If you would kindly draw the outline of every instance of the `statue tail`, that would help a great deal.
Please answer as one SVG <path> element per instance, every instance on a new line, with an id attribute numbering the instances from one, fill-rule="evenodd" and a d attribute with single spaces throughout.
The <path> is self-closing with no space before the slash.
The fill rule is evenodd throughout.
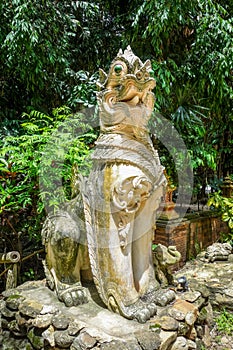
<path id="1" fill-rule="evenodd" d="M 85 190 L 82 191 L 82 195 L 84 208 L 85 224 L 86 226 L 87 240 L 89 256 L 91 268 L 94 282 L 99 295 L 106 306 L 108 306 L 108 296 L 106 295 L 102 279 L 100 273 L 97 250 L 98 249 L 98 245 L 95 233 L 94 224 L 94 219 L 91 210 L 90 200 L 88 194 L 90 194 L 91 190 L 87 184 L 85 184 Z"/>

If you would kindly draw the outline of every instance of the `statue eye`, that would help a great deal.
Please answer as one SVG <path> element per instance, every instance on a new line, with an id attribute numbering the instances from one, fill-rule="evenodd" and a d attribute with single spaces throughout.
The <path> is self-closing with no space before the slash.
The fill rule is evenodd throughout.
<path id="1" fill-rule="evenodd" d="M 140 70 L 136 72 L 136 76 L 138 80 L 141 80 L 143 76 L 142 70 L 141 72 Z"/>
<path id="2" fill-rule="evenodd" d="M 114 70 L 116 74 L 116 75 L 120 75 L 123 69 L 123 66 L 119 64 L 117 64 L 116 66 L 115 64 Z"/>

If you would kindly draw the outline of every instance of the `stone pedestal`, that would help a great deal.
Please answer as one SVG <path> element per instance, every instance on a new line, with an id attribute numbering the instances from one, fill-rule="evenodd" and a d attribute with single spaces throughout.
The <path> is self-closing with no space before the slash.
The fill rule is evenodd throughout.
<path id="1" fill-rule="evenodd" d="M 87 349 L 118 350 L 161 350 L 180 349 L 180 343 L 186 349 L 197 349 L 196 344 L 202 341 L 196 330 L 203 328 L 202 335 L 208 326 L 205 316 L 209 313 L 203 309 L 210 308 L 206 293 L 190 291 L 185 293 L 177 293 L 175 301 L 170 305 L 162 306 L 164 290 L 158 291 L 158 296 L 161 300 L 161 306 L 157 306 L 157 315 L 143 325 L 133 320 L 129 320 L 111 312 L 104 307 L 99 298 L 94 286 L 88 285 L 89 303 L 75 307 L 66 307 L 63 303 L 59 302 L 53 292 L 47 288 L 44 280 L 35 282 L 28 282 L 15 289 L 9 290 L 3 293 L 3 297 L 0 301 L 1 329 L 0 338 L 1 349 L 25 349 L 29 350 L 38 349 L 60 349 L 83 350 Z"/>
<path id="2" fill-rule="evenodd" d="M 164 197 L 164 199 L 162 203 L 161 204 L 161 208 L 163 208 L 159 218 L 161 220 L 174 220 L 179 218 L 179 214 L 176 212 L 175 207 L 176 204 L 173 201 L 173 192 L 175 191 L 176 187 L 172 186 L 170 180 L 170 179 L 165 173 L 168 183 Z"/>

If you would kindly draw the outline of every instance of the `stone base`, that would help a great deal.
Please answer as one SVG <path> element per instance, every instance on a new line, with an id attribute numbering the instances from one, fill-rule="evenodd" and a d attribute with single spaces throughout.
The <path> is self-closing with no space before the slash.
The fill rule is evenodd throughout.
<path id="1" fill-rule="evenodd" d="M 3 293 L 3 297 L 0 301 L 1 329 L 0 339 L 1 349 L 5 350 L 14 349 L 52 349 L 56 350 L 61 349 L 81 350 L 90 349 L 115 350 L 161 350 L 198 349 L 197 344 L 203 344 L 202 340 L 208 327 L 209 320 L 207 316 L 211 307 L 208 301 L 208 296 L 193 291 L 177 294 L 174 303 L 164 307 L 158 306 L 156 317 L 143 324 L 129 320 L 111 312 L 102 305 L 95 290 L 94 286 L 89 286 L 90 296 L 89 303 L 75 307 L 67 307 L 62 303 L 58 301 L 54 293 L 46 287 L 45 281 L 37 281 L 35 282 L 28 282 L 15 289 L 8 290 Z M 160 290 L 162 297 L 164 291 Z"/>

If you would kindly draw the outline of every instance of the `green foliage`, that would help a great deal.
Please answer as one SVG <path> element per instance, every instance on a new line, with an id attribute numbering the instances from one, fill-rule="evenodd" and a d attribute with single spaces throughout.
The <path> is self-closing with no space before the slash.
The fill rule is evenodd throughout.
<path id="1" fill-rule="evenodd" d="M 91 76 L 99 66 L 108 64 L 119 48 L 124 27 L 120 22 L 119 15 L 123 20 L 122 7 L 115 2 L 113 7 L 108 1 L 69 1 L 41 0 L 37 1 L 31 0 L 7 0 L 0 3 L 0 14 L 1 18 L 0 31 L 0 54 L 1 88 L 0 101 L 2 108 L 0 114 L 0 121 L 6 117 L 13 119 L 20 118 L 21 113 L 29 107 L 48 113 L 51 109 L 67 103 L 68 99 L 73 101 L 72 108 L 75 103 L 72 99 L 73 94 L 77 95 L 76 87 L 77 81 L 77 71 L 91 71 Z M 127 12 L 127 5 L 123 11 Z"/>
<path id="2" fill-rule="evenodd" d="M 154 1 L 143 1 L 142 5 L 139 8 L 134 21 L 133 25 L 137 27 L 138 31 L 140 31 L 140 26 L 144 38 L 150 39 L 155 53 L 159 56 L 162 57 L 169 52 L 171 46 L 175 47 L 177 42 L 183 37 L 183 27 L 186 25 L 190 25 L 192 29 L 192 24 L 195 11 L 195 6 L 194 2 L 184 1 L 181 2 L 177 0 L 170 3 L 164 0 L 158 1 L 152 0 Z M 143 21 L 146 21 L 146 25 L 142 25 Z M 180 50 L 184 44 L 183 42 Z"/>
<path id="3" fill-rule="evenodd" d="M 78 71 L 76 74 L 74 71 L 70 71 L 70 76 L 72 76 L 75 82 L 75 86 L 74 87 L 70 93 L 70 96 L 67 103 L 71 108 L 80 110 L 82 107 L 89 108 L 94 107 L 96 104 L 96 84 L 98 79 L 98 75 L 95 73 L 91 76 L 89 72 L 83 71 Z"/>
<path id="4" fill-rule="evenodd" d="M 233 7 L 229 1 L 204 0 L 186 1 L 175 1 L 171 4 L 165 0 L 157 1 L 145 1 L 141 2 L 136 12 L 133 24 L 134 28 L 133 45 L 141 36 L 140 50 L 148 55 L 152 59 L 157 85 L 155 89 L 156 97 L 156 110 L 171 120 L 183 139 L 191 156 L 195 175 L 195 183 L 204 188 L 210 178 L 216 173 L 219 178 L 226 175 L 232 168 L 231 155 L 233 147 L 232 134 L 233 127 L 232 106 L 232 57 L 233 38 L 232 33 L 233 29 L 232 24 Z"/>
<path id="5" fill-rule="evenodd" d="M 10 135 L 0 139 L 0 208 L 1 230 L 0 251 L 9 250 L 18 250 L 22 257 L 36 250 L 41 248 L 41 238 L 40 234 L 46 210 L 54 210 L 73 195 L 71 185 L 72 166 L 78 166 L 78 173 L 88 175 L 91 163 L 89 158 L 92 145 L 98 134 L 87 123 L 86 116 L 81 114 L 72 114 L 70 108 L 64 106 L 53 110 L 52 114 L 48 115 L 37 111 L 32 111 L 28 114 L 24 113 L 21 128 L 16 136 Z M 21 275 L 25 278 L 34 278 L 36 274 L 32 267 Z"/>
<path id="6" fill-rule="evenodd" d="M 216 318 L 216 322 L 218 330 L 224 334 L 229 335 L 231 335 L 233 331 L 233 314 L 228 311 L 224 310 L 223 310 L 220 315 Z"/>
<path id="7" fill-rule="evenodd" d="M 11 136 L 7 137 L 3 140 L 0 154 L 1 158 L 0 168 L 2 175 L 0 184 L 1 196 L 0 203 L 1 211 L 9 210 L 14 211 L 31 206 L 36 202 L 36 212 L 40 213 L 44 210 L 43 197 L 43 192 L 40 191 L 39 184 L 39 177 L 46 180 L 46 189 L 51 192 L 53 200 L 51 204 L 58 206 L 65 197 L 58 194 L 63 190 L 68 197 L 71 195 L 70 181 L 71 179 L 71 169 L 74 163 L 80 165 L 79 170 L 84 173 L 88 172 L 90 165 L 86 158 L 90 153 L 88 144 L 92 143 L 96 136 L 92 130 L 84 121 L 84 116 L 78 114 L 73 116 L 67 106 L 54 110 L 51 116 L 35 111 L 23 115 L 24 121 L 21 125 L 25 133 L 17 137 Z"/>
<path id="8" fill-rule="evenodd" d="M 17 0 L 1 2 L 0 9 L 0 13 L 2 20 L 0 41 L 1 53 L 1 70 L 4 72 L 2 78 L 3 82 L 2 101 L 3 105 L 16 109 L 16 113 L 29 105 L 36 107 L 41 107 L 46 105 L 50 99 L 53 104 L 53 95 L 59 96 L 57 93 L 61 85 L 65 70 L 69 65 L 69 60 L 70 56 L 69 45 L 70 36 L 74 35 L 75 29 L 77 25 L 67 13 L 63 11 L 59 2 L 41 0 L 36 2 L 32 0 L 27 1 Z M 46 93 L 48 100 L 44 101 Z M 5 113 L 9 114 L 9 110 L 5 110 Z"/>
<path id="9" fill-rule="evenodd" d="M 227 198 L 222 196 L 220 191 L 213 193 L 210 197 L 208 201 L 208 206 L 216 208 L 221 214 L 222 218 L 222 220 L 226 222 L 230 230 L 229 234 L 225 234 L 221 237 L 223 241 L 230 241 L 233 245 L 233 198 Z"/>
<path id="10" fill-rule="evenodd" d="M 172 84 L 175 80 L 175 72 L 178 68 L 173 60 L 167 60 L 162 61 L 152 60 L 152 67 L 154 72 L 154 76 L 156 80 L 157 83 L 154 92 L 156 97 L 155 106 L 156 111 L 161 112 L 159 113 L 167 114 L 167 110 L 168 110 L 170 105 L 172 102 L 171 98 Z"/>
<path id="11" fill-rule="evenodd" d="M 205 91 L 211 101 L 211 109 L 218 113 L 222 113 L 223 109 L 228 109 L 233 96 L 232 89 L 232 80 L 230 71 L 233 63 L 232 53 L 233 45 L 233 38 L 232 34 L 233 30 L 232 13 L 228 11 L 226 4 L 215 1 L 208 1 L 207 3 L 203 1 L 199 1 L 199 9 L 202 13 L 197 20 L 196 34 L 197 36 L 192 48 L 191 54 L 195 61 L 199 78 L 199 82 L 198 86 L 201 92 Z"/>

